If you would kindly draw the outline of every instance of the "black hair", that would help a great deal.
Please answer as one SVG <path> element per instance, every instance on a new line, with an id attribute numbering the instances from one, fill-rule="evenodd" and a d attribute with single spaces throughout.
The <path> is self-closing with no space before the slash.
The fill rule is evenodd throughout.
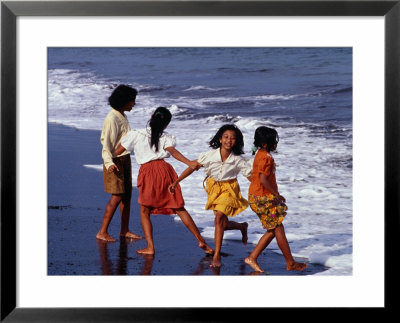
<path id="1" fill-rule="evenodd" d="M 220 139 L 222 138 L 224 132 L 228 130 L 234 131 L 236 136 L 236 141 L 234 146 L 232 149 L 234 155 L 239 155 L 244 154 L 244 153 L 243 149 L 244 145 L 243 135 L 239 128 L 233 124 L 225 124 L 220 128 L 214 136 L 209 143 L 209 146 L 215 149 L 221 147 Z"/>
<path id="2" fill-rule="evenodd" d="M 275 129 L 264 126 L 260 126 L 255 130 L 254 139 L 254 146 L 258 148 L 262 148 L 266 143 L 267 147 L 268 148 L 266 148 L 268 152 L 275 151 L 276 149 L 276 145 L 277 145 L 279 141 L 279 137 L 277 132 Z M 255 153 L 255 151 L 253 151 L 253 156 Z"/>
<path id="3" fill-rule="evenodd" d="M 125 105 L 134 100 L 135 102 L 138 91 L 130 86 L 121 84 L 122 85 L 117 86 L 112 93 L 108 99 L 110 106 L 116 110 L 121 111 Z"/>
<path id="4" fill-rule="evenodd" d="M 151 129 L 151 141 L 150 145 L 151 147 L 155 146 L 156 150 L 157 153 L 159 149 L 158 144 L 159 146 L 159 140 L 165 128 L 167 127 L 170 122 L 172 117 L 171 113 L 167 108 L 163 107 L 158 107 L 153 114 L 151 118 L 148 123 Z"/>

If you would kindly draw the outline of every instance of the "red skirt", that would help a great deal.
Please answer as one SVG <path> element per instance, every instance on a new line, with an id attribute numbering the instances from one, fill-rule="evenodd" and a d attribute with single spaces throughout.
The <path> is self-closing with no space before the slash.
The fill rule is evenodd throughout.
<path id="1" fill-rule="evenodd" d="M 168 186 L 174 182 L 178 177 L 173 167 L 162 159 L 158 160 L 155 160 L 141 165 L 138 175 L 137 184 L 139 191 L 138 203 L 141 205 L 152 208 L 151 214 L 174 214 L 176 209 L 184 207 L 184 201 L 179 183 L 176 187 L 174 194 L 169 193 Z"/>

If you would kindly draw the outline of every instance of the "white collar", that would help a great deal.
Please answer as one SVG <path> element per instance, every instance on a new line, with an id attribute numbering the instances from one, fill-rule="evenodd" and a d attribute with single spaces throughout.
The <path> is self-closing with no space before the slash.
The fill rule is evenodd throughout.
<path id="1" fill-rule="evenodd" d="M 216 162 L 222 162 L 220 150 L 220 146 L 219 148 L 213 150 L 211 156 L 211 161 Z M 226 163 L 230 164 L 234 163 L 237 156 L 234 155 L 233 152 L 231 152 L 227 159 L 222 163 Z"/>

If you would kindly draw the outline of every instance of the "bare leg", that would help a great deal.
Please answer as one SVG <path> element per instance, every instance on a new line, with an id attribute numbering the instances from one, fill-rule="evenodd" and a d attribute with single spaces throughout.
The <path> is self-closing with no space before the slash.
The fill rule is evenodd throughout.
<path id="1" fill-rule="evenodd" d="M 116 240 L 108 234 L 108 227 L 116 210 L 122 199 L 122 195 L 112 194 L 110 199 L 106 206 L 105 210 L 101 227 L 99 231 L 96 236 L 96 238 L 104 241 L 111 242 L 115 242 Z"/>
<path id="2" fill-rule="evenodd" d="M 137 253 L 142 254 L 149 254 L 153 255 L 155 252 L 153 239 L 153 235 L 152 231 L 153 231 L 150 215 L 151 208 L 141 205 L 140 206 L 140 211 L 141 221 L 142 227 L 147 244 L 147 247 L 143 249 L 137 250 Z"/>
<path id="3" fill-rule="evenodd" d="M 213 252 L 212 248 L 207 245 L 204 239 L 201 235 L 195 223 L 190 215 L 185 208 L 181 208 L 175 210 L 177 214 L 180 218 L 184 224 L 195 237 L 196 238 L 198 242 L 198 246 L 205 251 L 206 254 L 212 254 Z"/>
<path id="4" fill-rule="evenodd" d="M 123 237 L 133 239 L 141 239 L 142 237 L 133 233 L 129 231 L 130 205 L 131 207 L 131 191 L 124 193 L 120 204 L 121 222 L 121 227 L 120 236 Z"/>
<path id="5" fill-rule="evenodd" d="M 284 229 L 284 227 L 281 223 L 281 225 L 277 226 L 275 230 L 275 233 L 278 245 L 282 252 L 286 261 L 286 269 L 289 270 L 297 270 L 302 271 L 308 266 L 304 263 L 299 263 L 294 261 L 290 248 L 289 244 L 286 237 Z"/>
<path id="6" fill-rule="evenodd" d="M 255 271 L 260 272 L 265 272 L 259 266 L 257 262 L 257 258 L 261 253 L 269 244 L 274 238 L 275 236 L 275 230 L 270 230 L 265 233 L 260 239 L 256 246 L 248 257 L 244 260 L 246 264 L 247 264 L 255 270 Z"/>
<path id="7" fill-rule="evenodd" d="M 225 230 L 240 230 L 242 234 L 242 241 L 246 246 L 248 238 L 247 233 L 248 223 L 246 222 L 240 223 L 233 221 L 228 220 L 227 226 L 226 226 Z"/>
<path id="8" fill-rule="evenodd" d="M 212 264 L 209 266 L 214 267 L 218 267 L 222 266 L 220 261 L 221 255 L 220 255 L 224 231 L 228 224 L 228 219 L 226 215 L 218 211 L 215 214 L 215 221 L 214 219 L 215 227 L 215 231 L 214 235 L 215 243 L 215 252 L 213 258 Z"/>

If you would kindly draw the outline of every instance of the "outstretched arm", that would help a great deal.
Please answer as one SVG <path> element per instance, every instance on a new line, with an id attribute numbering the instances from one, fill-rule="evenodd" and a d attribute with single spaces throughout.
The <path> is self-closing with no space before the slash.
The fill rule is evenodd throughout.
<path id="1" fill-rule="evenodd" d="M 188 166 L 193 170 L 197 170 L 202 166 L 196 161 L 198 160 L 191 161 L 188 159 L 183 155 L 175 148 L 171 146 L 164 149 L 169 152 L 173 157 L 179 161 L 180 161 Z M 189 173 L 188 177 L 190 175 Z"/>
<path id="2" fill-rule="evenodd" d="M 115 154 L 118 156 L 123 153 L 126 149 L 119 143 L 116 148 L 115 150 Z"/>
<path id="3" fill-rule="evenodd" d="M 169 185 L 168 189 L 171 194 L 173 194 L 175 190 L 175 189 L 179 182 L 180 182 L 184 179 L 192 174 L 192 173 L 196 170 L 189 167 L 183 171 L 176 181 Z M 201 165 L 200 163 L 199 165 Z M 197 163 L 197 160 L 196 161 Z"/>

